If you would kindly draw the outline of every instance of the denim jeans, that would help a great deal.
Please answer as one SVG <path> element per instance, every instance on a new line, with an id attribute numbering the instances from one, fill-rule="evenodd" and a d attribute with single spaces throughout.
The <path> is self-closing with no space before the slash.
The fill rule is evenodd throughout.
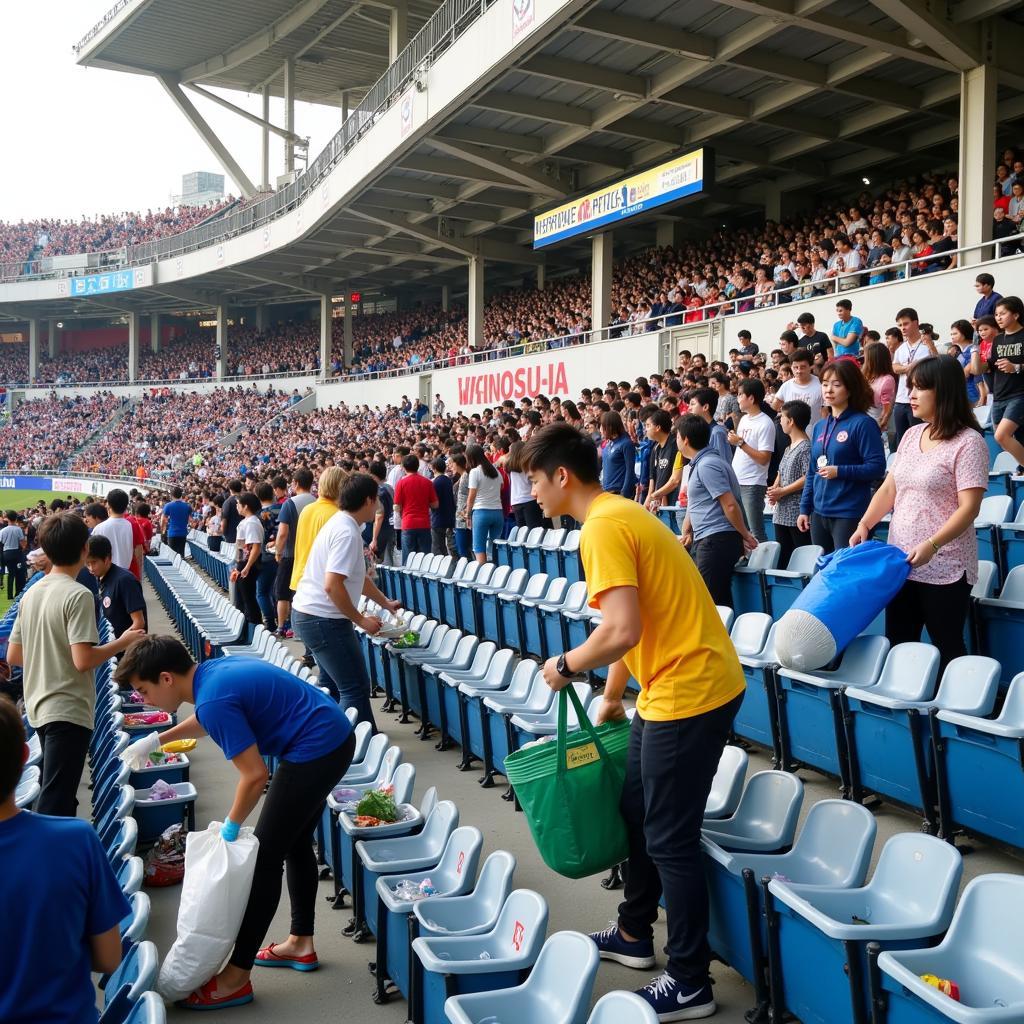
<path id="1" fill-rule="evenodd" d="M 740 485 L 742 507 L 748 529 L 760 542 L 764 542 L 766 538 L 763 515 L 766 490 L 766 485 Z"/>
<path id="2" fill-rule="evenodd" d="M 292 626 L 296 635 L 312 653 L 320 672 L 320 681 L 343 708 L 354 707 L 358 713 L 358 721 L 369 721 L 375 734 L 377 730 L 370 702 L 371 684 L 365 665 L 360 644 L 350 620 L 319 617 L 300 612 L 292 608 Z"/>
<path id="3" fill-rule="evenodd" d="M 472 515 L 472 546 L 474 554 L 485 554 L 490 555 L 492 542 L 501 538 L 504 524 L 504 517 L 501 509 L 474 509 Z"/>
<path id="4" fill-rule="evenodd" d="M 472 545 L 471 541 L 472 533 L 471 529 L 460 527 L 455 528 L 455 543 L 458 557 L 472 558 Z"/>
<path id="5" fill-rule="evenodd" d="M 256 592 L 258 604 L 263 616 L 264 622 L 268 629 L 277 626 L 275 587 L 278 571 L 277 562 L 273 559 L 258 562 L 259 570 Z"/>

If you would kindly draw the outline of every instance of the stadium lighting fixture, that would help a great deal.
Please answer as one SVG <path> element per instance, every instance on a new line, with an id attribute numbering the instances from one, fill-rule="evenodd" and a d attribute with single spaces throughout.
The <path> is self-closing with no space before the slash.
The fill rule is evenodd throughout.
<path id="1" fill-rule="evenodd" d="M 64 325 L 63 322 L 58 321 L 56 325 L 58 329 L 63 329 Z"/>
<path id="2" fill-rule="evenodd" d="M 866 186 L 870 186 L 871 183 L 869 178 L 867 177 L 862 177 L 862 183 Z"/>

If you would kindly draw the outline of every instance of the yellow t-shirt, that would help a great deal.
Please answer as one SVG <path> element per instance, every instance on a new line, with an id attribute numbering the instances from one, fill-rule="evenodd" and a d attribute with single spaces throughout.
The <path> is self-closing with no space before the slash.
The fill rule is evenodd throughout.
<path id="1" fill-rule="evenodd" d="M 600 595 L 615 587 L 630 586 L 638 589 L 642 623 L 641 640 L 622 660 L 642 688 L 636 710 L 644 720 L 669 721 L 695 716 L 723 706 L 745 690 L 745 680 L 735 650 L 693 561 L 667 527 L 636 503 L 609 493 L 598 496 L 590 506 L 581 534 L 580 550 L 592 607 L 600 608 Z"/>
<path id="2" fill-rule="evenodd" d="M 297 590 L 315 538 L 325 523 L 341 510 L 336 502 L 325 498 L 320 498 L 301 509 L 296 529 L 294 560 L 290 585 L 290 589 Z"/>

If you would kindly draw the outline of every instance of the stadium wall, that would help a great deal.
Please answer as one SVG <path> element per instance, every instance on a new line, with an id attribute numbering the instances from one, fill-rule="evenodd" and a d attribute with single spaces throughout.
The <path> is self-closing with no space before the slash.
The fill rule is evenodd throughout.
<path id="1" fill-rule="evenodd" d="M 56 477 L 44 476 L 6 475 L 0 477 L 0 493 L 7 490 L 33 490 L 52 491 L 57 494 L 77 493 L 104 496 L 113 485 L 109 480 L 88 479 L 80 477 Z"/>

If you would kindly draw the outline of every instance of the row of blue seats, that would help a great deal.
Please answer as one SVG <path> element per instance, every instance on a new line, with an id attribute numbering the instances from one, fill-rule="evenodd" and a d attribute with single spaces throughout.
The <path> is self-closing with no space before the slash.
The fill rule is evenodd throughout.
<path id="1" fill-rule="evenodd" d="M 572 583 L 583 579 L 582 567 L 579 554 L 581 530 L 533 528 L 524 526 L 514 528 L 507 539 L 494 542 L 493 559 L 496 565 L 506 565 L 511 568 L 525 568 L 530 574 L 545 573 L 551 576 L 566 576 Z"/>
<path id="2" fill-rule="evenodd" d="M 198 565 L 225 590 L 228 590 L 230 574 L 235 564 L 237 546 L 222 540 L 218 551 L 210 550 L 208 534 L 191 528 L 187 537 L 187 544 L 189 552 Z"/>

